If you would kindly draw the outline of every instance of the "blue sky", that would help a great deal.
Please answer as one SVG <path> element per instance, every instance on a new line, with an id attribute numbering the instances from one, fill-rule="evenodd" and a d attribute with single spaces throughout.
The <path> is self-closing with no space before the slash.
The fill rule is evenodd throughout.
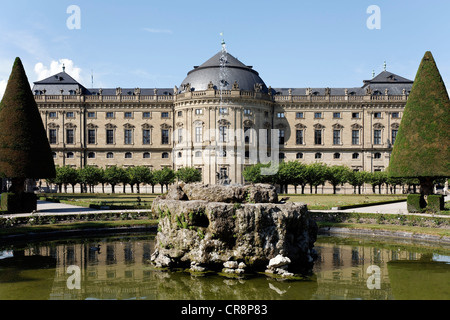
<path id="1" fill-rule="evenodd" d="M 246 64 L 254 66 L 269 87 L 350 87 L 361 86 L 363 80 L 372 78 L 372 70 L 380 73 L 386 60 L 387 70 L 413 80 L 420 62 L 426 50 L 432 51 L 445 82 L 450 87 L 450 2 L 439 0 L 416 1 L 399 0 L 285 1 L 244 1 L 177 1 L 56 0 L 48 1 L 15 0 L 2 2 L 0 17 L 0 92 L 6 83 L 15 57 L 21 57 L 31 82 L 61 70 L 61 63 L 66 63 L 67 71 L 86 87 L 91 87 L 91 74 L 94 73 L 94 87 L 113 88 L 117 87 L 168 88 L 179 86 L 193 66 L 201 64 L 220 50 L 221 32 L 223 32 L 229 52 Z M 371 15 L 366 12 L 369 5 L 377 5 L 381 11 L 381 29 L 368 29 L 366 22 Z M 80 29 L 70 30 L 66 21 L 72 16 L 66 12 L 70 4 L 80 7 Z"/>

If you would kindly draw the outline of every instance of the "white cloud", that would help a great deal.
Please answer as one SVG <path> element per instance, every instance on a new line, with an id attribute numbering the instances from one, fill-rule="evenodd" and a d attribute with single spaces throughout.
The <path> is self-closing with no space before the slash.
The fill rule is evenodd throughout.
<path id="1" fill-rule="evenodd" d="M 150 33 L 162 33 L 171 34 L 173 33 L 172 30 L 164 29 L 145 28 L 144 27 L 144 31 L 146 31 Z"/>
<path id="2" fill-rule="evenodd" d="M 7 85 L 7 80 L 1 80 L 0 83 L 0 99 L 2 99 Z"/>
<path id="3" fill-rule="evenodd" d="M 49 67 L 45 66 L 42 62 L 37 63 L 34 68 L 34 70 L 37 76 L 37 81 L 45 79 L 63 71 L 63 65 L 65 68 L 65 72 L 67 73 L 77 81 L 82 82 L 81 75 L 81 68 L 75 66 L 73 61 L 69 59 L 61 59 L 58 61 L 52 61 Z"/>

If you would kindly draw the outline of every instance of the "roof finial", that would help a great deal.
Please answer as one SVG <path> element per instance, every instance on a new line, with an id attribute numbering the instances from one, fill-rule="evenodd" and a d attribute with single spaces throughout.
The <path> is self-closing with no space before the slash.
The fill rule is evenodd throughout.
<path id="1" fill-rule="evenodd" d="M 224 38 L 224 33 L 222 32 L 221 31 L 220 35 L 222 38 L 222 42 L 221 43 L 223 47 L 225 44 L 226 44 Z"/>
<path id="2" fill-rule="evenodd" d="M 387 68 L 387 64 L 385 60 L 384 62 L 384 70 L 385 72 Z"/>
<path id="3" fill-rule="evenodd" d="M 372 73 L 372 78 L 376 77 L 375 76 L 375 70 L 373 70 Z"/>
<path id="4" fill-rule="evenodd" d="M 65 64 L 63 62 L 63 71 L 65 74 Z"/>

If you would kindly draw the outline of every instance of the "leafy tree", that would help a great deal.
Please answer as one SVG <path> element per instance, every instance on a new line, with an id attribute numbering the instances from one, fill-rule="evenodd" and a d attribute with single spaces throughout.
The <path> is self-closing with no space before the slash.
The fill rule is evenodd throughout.
<path id="1" fill-rule="evenodd" d="M 202 174 L 198 169 L 191 167 L 184 167 L 186 168 L 181 168 L 177 170 L 176 174 L 176 178 L 181 181 L 185 183 L 190 183 L 201 182 L 202 180 Z"/>
<path id="2" fill-rule="evenodd" d="M 154 177 L 156 182 L 161 185 L 161 191 L 163 194 L 163 186 L 165 185 L 167 190 L 168 189 L 168 185 L 174 183 L 175 179 L 175 174 L 173 170 L 167 167 L 160 170 L 154 172 Z"/>
<path id="3" fill-rule="evenodd" d="M 151 185 L 152 189 L 152 193 L 156 193 L 155 192 L 154 188 L 158 183 L 155 178 L 154 172 L 150 170 L 149 169 L 149 174 L 147 176 L 147 181 L 146 179 L 145 183 Z"/>
<path id="4" fill-rule="evenodd" d="M 11 178 L 12 181 L 11 192 L 21 195 L 25 190 L 25 181 L 27 178 L 32 179 L 39 179 L 52 178 L 56 177 L 56 171 L 50 147 L 40 114 L 32 92 L 31 93 L 30 85 L 20 58 L 16 58 L 8 82 L 2 101 L 0 103 L 0 176 L 6 178 Z"/>
<path id="5" fill-rule="evenodd" d="M 67 194 L 67 186 L 68 184 L 72 185 L 72 192 L 75 193 L 75 185 L 79 183 L 80 181 L 79 173 L 76 169 L 69 166 L 65 166 L 61 167 L 57 166 L 59 167 L 56 167 L 56 181 L 57 183 L 60 187 L 60 193 L 61 191 L 61 187 L 64 186 L 65 191 Z"/>
<path id="6" fill-rule="evenodd" d="M 112 193 L 115 193 L 115 186 L 118 184 L 122 183 L 127 177 L 126 173 L 124 169 L 117 166 L 110 166 L 112 167 L 107 167 L 104 171 L 104 176 L 107 183 L 111 185 L 112 191 Z"/>
<path id="7" fill-rule="evenodd" d="M 265 168 L 269 168 L 271 164 L 264 164 L 258 163 L 258 164 L 250 166 L 245 168 L 243 172 L 243 176 L 246 181 L 253 183 L 265 183 L 274 184 L 277 179 L 276 175 L 262 175 L 262 169 Z"/>
<path id="8" fill-rule="evenodd" d="M 438 178 L 450 178 L 450 151 L 449 147 L 450 141 L 449 137 L 450 127 L 450 100 L 444 83 L 431 52 L 427 51 L 424 55 L 415 78 L 403 115 L 401 125 L 393 149 L 389 166 L 389 174 L 393 177 L 418 178 L 420 183 L 422 195 L 429 195 L 433 193 L 433 181 Z"/>
<path id="9" fill-rule="evenodd" d="M 368 178 L 368 184 L 369 182 L 372 186 L 373 193 L 376 193 L 376 187 L 378 187 L 380 195 L 381 193 L 381 189 L 382 185 L 386 183 L 387 179 L 387 174 L 386 172 L 376 171 L 378 172 L 369 173 Z"/>
<path id="10" fill-rule="evenodd" d="M 348 182 L 354 187 L 354 192 L 356 195 L 356 190 L 358 187 L 358 193 L 361 194 L 361 188 L 364 184 L 364 183 L 368 182 L 369 178 L 369 173 L 365 171 L 350 171 L 348 178 Z"/>
<path id="11" fill-rule="evenodd" d="M 95 191 L 94 187 L 99 184 L 99 183 L 102 179 L 103 172 L 100 168 L 92 166 L 87 166 L 81 169 L 80 169 L 79 173 L 81 182 L 88 186 L 89 186 L 89 191 L 90 193 L 94 193 Z"/>
<path id="12" fill-rule="evenodd" d="M 145 183 L 148 181 L 148 177 L 150 173 L 150 171 L 147 167 L 143 166 L 138 166 L 136 167 L 130 167 L 126 169 L 126 170 L 128 177 L 129 184 L 131 185 L 132 191 L 133 193 L 133 186 L 136 185 L 137 187 L 137 192 L 139 195 L 140 191 L 140 184 Z"/>
<path id="13" fill-rule="evenodd" d="M 344 185 L 349 180 L 349 176 L 351 171 L 348 167 L 344 166 L 339 166 L 335 165 L 327 168 L 326 176 L 327 182 L 328 180 L 333 187 L 333 194 L 336 194 L 336 190 L 338 185 Z"/>
<path id="14" fill-rule="evenodd" d="M 306 174 L 305 175 L 306 181 L 310 186 L 310 192 L 312 195 L 313 191 L 312 192 L 314 186 L 315 189 L 315 193 L 317 194 L 317 187 L 320 185 L 324 185 L 327 179 L 327 165 L 322 163 L 314 163 L 307 166 Z"/>

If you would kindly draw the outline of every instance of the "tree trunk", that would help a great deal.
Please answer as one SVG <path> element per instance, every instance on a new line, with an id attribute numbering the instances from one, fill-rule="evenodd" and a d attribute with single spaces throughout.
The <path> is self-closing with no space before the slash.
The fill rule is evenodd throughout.
<path id="1" fill-rule="evenodd" d="M 433 180 L 435 180 L 431 177 L 422 177 L 424 178 L 419 178 L 420 184 L 421 195 L 432 195 L 434 192 L 433 187 L 434 189 Z"/>
<path id="2" fill-rule="evenodd" d="M 10 192 L 17 194 L 20 194 L 25 192 L 25 178 L 12 178 L 11 181 L 12 183 L 10 188 Z"/>

